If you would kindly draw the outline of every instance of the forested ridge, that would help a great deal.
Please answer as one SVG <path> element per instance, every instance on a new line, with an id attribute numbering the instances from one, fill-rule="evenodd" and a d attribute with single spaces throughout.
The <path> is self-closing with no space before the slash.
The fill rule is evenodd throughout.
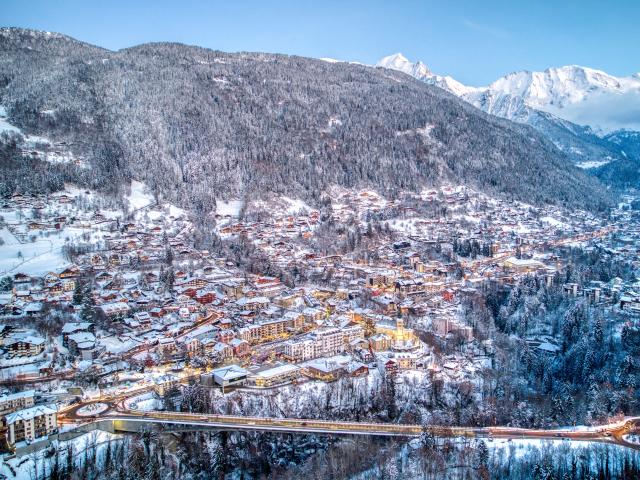
<path id="1" fill-rule="evenodd" d="M 490 116 L 436 87 L 425 84 L 400 73 L 353 64 L 328 62 L 300 57 L 258 53 L 225 53 L 181 44 L 153 43 L 113 52 L 79 42 L 63 35 L 20 29 L 0 29 L 0 103 L 6 107 L 10 120 L 26 132 L 65 142 L 90 164 L 91 175 L 79 175 L 94 187 L 118 191 L 131 177 L 146 182 L 155 194 L 201 213 L 210 211 L 217 198 L 250 198 L 270 193 L 291 195 L 314 202 L 329 185 L 368 186 L 392 195 L 401 190 L 419 190 L 427 185 L 451 182 L 468 184 L 482 190 L 537 204 L 546 202 L 596 209 L 606 208 L 611 201 L 599 182 L 570 165 L 565 156 L 534 129 Z"/>

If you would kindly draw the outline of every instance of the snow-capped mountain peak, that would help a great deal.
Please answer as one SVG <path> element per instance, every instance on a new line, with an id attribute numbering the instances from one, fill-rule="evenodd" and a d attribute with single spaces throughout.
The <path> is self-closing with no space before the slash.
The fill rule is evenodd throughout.
<path id="1" fill-rule="evenodd" d="M 474 87 L 468 87 L 449 76 L 443 76 L 435 74 L 421 61 L 413 63 L 406 58 L 402 53 L 398 53 L 382 58 L 375 66 L 391 69 L 405 73 L 415 78 L 437 86 L 449 91 L 457 96 L 461 96 L 476 90 Z"/>
<path id="2" fill-rule="evenodd" d="M 597 69 L 574 65 L 550 68 L 540 72 L 524 71 L 513 72 L 498 79 L 486 87 L 477 88 L 466 86 L 450 77 L 438 75 L 432 72 L 421 62 L 412 63 L 400 53 L 383 58 L 376 65 L 401 71 L 418 79 L 445 89 L 491 114 L 518 121 L 525 121 L 530 115 L 529 109 L 550 113 L 559 118 L 581 125 L 590 126 L 594 131 L 605 133 L 621 129 L 640 130 L 640 118 L 636 115 L 640 108 L 640 72 L 627 77 L 616 77 Z"/>
<path id="3" fill-rule="evenodd" d="M 634 87 L 635 80 L 614 77 L 602 71 L 574 65 L 555 68 L 550 68 L 540 72 L 531 72 L 525 71 L 509 74 L 497 80 L 488 86 L 489 90 L 507 95 L 515 95 L 523 98 L 528 105 L 544 109 L 549 107 L 562 108 L 568 105 L 579 102 L 597 93 L 624 93 Z M 640 83 L 636 86 L 640 88 Z"/>
<path id="4" fill-rule="evenodd" d="M 425 64 L 421 62 L 412 63 L 401 53 L 398 53 L 382 58 L 375 66 L 396 70 L 405 73 L 421 80 L 431 77 L 433 74 Z"/>
<path id="5" fill-rule="evenodd" d="M 640 77 L 616 77 L 599 70 L 575 65 L 553 68 L 549 68 L 541 72 L 522 71 L 507 75 L 490 84 L 485 90 L 494 100 L 492 105 L 500 105 L 512 104 L 514 99 L 532 108 L 550 113 L 564 119 L 578 124 L 589 125 L 596 131 L 605 132 L 623 128 L 640 129 L 640 121 L 637 117 L 637 112 L 640 108 Z M 489 109 L 490 113 L 509 118 L 508 113 Z M 512 98 L 508 103 L 504 98 Z"/>

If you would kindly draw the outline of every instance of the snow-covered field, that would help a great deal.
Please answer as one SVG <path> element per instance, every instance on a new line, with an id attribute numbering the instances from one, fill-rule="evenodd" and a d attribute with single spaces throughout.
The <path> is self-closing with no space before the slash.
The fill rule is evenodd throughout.
<path id="1" fill-rule="evenodd" d="M 239 200 L 228 200 L 230 201 L 216 200 L 216 212 L 218 215 L 225 216 L 238 217 L 243 205 L 243 201 Z"/>
<path id="2" fill-rule="evenodd" d="M 80 416 L 90 416 L 97 415 L 104 412 L 109 408 L 107 404 L 101 403 L 95 403 L 84 406 L 77 410 L 76 414 Z"/>
<path id="3" fill-rule="evenodd" d="M 297 199 L 293 199 L 288 197 L 281 197 L 282 201 L 283 201 L 288 205 L 286 209 L 286 214 L 294 214 L 302 212 L 306 213 L 312 210 L 306 203 L 301 200 Z"/>
<path id="4" fill-rule="evenodd" d="M 604 160 L 602 161 L 588 161 L 577 163 L 576 166 L 582 169 L 594 169 L 607 164 L 610 163 L 610 160 Z"/>
<path id="5" fill-rule="evenodd" d="M 125 403 L 126 407 L 133 410 L 144 411 L 149 411 L 158 410 L 162 409 L 163 405 L 161 400 L 157 398 L 157 396 L 154 392 L 150 392 L 128 399 Z"/>
<path id="6" fill-rule="evenodd" d="M 565 225 L 563 222 L 553 217 L 547 216 L 543 217 L 539 219 L 544 223 L 546 223 L 553 226 L 560 227 Z"/>
<path id="7" fill-rule="evenodd" d="M 97 339 L 100 345 L 105 347 L 105 350 L 110 353 L 116 355 L 129 350 L 135 346 L 139 344 L 139 342 L 135 342 L 132 340 L 124 341 L 114 336 L 110 337 L 104 337 Z"/>
<path id="8" fill-rule="evenodd" d="M 153 197 L 146 191 L 146 187 L 144 183 L 132 180 L 131 185 L 131 192 L 126 198 L 129 204 L 130 208 L 136 210 L 152 205 L 154 201 Z"/>
<path id="9" fill-rule="evenodd" d="M 6 108 L 0 104 L 0 133 L 4 132 L 8 132 L 21 133 L 19 128 L 9 123 L 6 117 L 7 113 Z"/>
<path id="10" fill-rule="evenodd" d="M 4 243 L 0 248 L 0 275 L 21 272 L 30 275 L 42 276 L 51 271 L 56 271 L 65 267 L 68 263 L 62 255 L 62 248 L 66 242 L 67 237 L 73 238 L 83 233 L 77 229 L 68 229 L 63 233 L 52 234 L 47 237 L 38 237 L 32 242 L 20 243 L 16 237 L 6 228 L 1 228 L 0 235 Z"/>

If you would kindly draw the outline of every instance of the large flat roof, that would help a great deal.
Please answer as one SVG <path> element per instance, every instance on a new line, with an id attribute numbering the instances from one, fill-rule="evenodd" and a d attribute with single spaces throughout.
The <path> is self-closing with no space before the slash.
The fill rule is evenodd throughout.
<path id="1" fill-rule="evenodd" d="M 248 375 L 249 372 L 243 368 L 236 365 L 230 365 L 216 369 L 211 372 L 214 376 L 221 378 L 225 380 L 230 380 L 244 376 Z"/>
<path id="2" fill-rule="evenodd" d="M 261 371 L 255 374 L 257 377 L 264 378 L 271 378 L 276 377 L 281 375 L 285 375 L 300 370 L 300 367 L 290 364 L 280 365 L 280 366 Z"/>

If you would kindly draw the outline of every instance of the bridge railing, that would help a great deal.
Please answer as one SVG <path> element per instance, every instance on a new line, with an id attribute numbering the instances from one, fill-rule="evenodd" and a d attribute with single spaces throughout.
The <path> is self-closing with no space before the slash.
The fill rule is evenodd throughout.
<path id="1" fill-rule="evenodd" d="M 418 425 L 389 424 L 357 422 L 306 419 L 268 418 L 261 417 L 208 414 L 197 414 L 181 412 L 152 412 L 132 411 L 124 415 L 125 417 L 132 416 L 137 418 L 173 422 L 188 422 L 236 425 L 248 427 L 283 427 L 302 430 L 316 429 L 321 430 L 386 432 L 399 434 L 416 435 L 422 433 L 422 427 Z"/>

